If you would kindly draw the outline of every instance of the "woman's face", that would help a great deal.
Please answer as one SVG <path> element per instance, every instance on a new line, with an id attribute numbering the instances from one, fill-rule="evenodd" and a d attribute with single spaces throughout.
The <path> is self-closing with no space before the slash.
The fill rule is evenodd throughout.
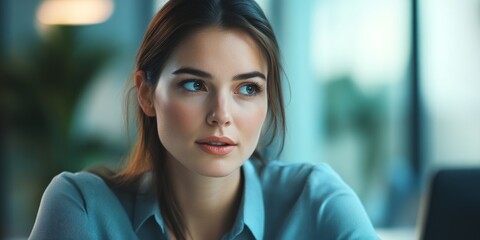
<path id="1" fill-rule="evenodd" d="M 181 166 L 197 174 L 204 176 L 216 177 L 227 176 L 238 169 L 253 152 L 256 147 L 267 112 L 267 66 L 259 48 L 249 35 L 239 30 L 228 30 L 211 27 L 200 30 L 183 40 L 176 48 L 166 63 L 159 80 L 153 96 L 153 104 L 157 121 L 159 138 L 169 153 L 169 161 L 175 161 L 173 165 Z"/>

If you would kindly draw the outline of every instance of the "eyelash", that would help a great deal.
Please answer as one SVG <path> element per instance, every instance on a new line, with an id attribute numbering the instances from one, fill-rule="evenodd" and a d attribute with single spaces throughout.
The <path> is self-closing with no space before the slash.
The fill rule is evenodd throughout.
<path id="1" fill-rule="evenodd" d="M 202 90 L 206 90 L 206 88 L 204 82 L 202 80 L 194 79 L 187 79 L 189 80 L 184 80 L 179 83 L 179 87 L 186 91 L 194 93 Z M 193 83 L 193 84 L 197 83 L 201 84 L 201 88 L 203 89 L 197 90 L 192 90 L 188 89 L 185 85 L 188 83 Z"/>
<path id="2" fill-rule="evenodd" d="M 180 88 L 188 92 L 195 93 L 201 91 L 207 91 L 204 81 L 196 79 L 188 79 L 190 80 L 186 80 L 182 81 L 178 84 Z M 260 93 L 264 91 L 263 87 L 258 84 L 254 82 L 245 82 L 240 85 L 239 88 L 240 89 L 244 87 L 252 86 L 254 91 L 254 93 L 250 94 L 244 94 L 240 93 L 242 95 L 247 97 L 251 97 L 255 96 Z M 197 83 L 201 84 L 201 89 L 197 90 L 194 90 L 188 89 L 185 85 L 189 83 L 195 84 Z M 234 92 L 239 94 L 239 90 L 238 90 Z"/>
<path id="3" fill-rule="evenodd" d="M 240 88 L 245 87 L 252 86 L 254 89 L 254 93 L 252 94 L 241 94 L 248 97 L 252 97 L 255 96 L 263 91 L 263 89 L 259 84 L 252 82 L 248 82 L 243 84 L 240 86 Z"/>

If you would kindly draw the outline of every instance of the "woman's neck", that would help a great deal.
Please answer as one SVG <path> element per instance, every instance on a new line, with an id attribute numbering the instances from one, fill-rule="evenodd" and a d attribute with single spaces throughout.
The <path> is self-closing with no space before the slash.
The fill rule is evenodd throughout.
<path id="1" fill-rule="evenodd" d="M 238 209 L 240 203 L 242 191 L 242 175 L 240 169 L 238 169 L 229 175 L 224 177 L 208 177 L 199 175 L 186 168 L 176 160 L 171 160 L 169 166 L 169 174 L 176 200 L 182 212 L 187 230 L 187 238 L 202 239 L 220 239 L 224 234 L 230 230 L 233 225 Z"/>

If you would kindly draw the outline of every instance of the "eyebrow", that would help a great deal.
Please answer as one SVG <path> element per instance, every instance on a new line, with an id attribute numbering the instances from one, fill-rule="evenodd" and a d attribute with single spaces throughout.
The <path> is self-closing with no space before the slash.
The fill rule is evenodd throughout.
<path id="1" fill-rule="evenodd" d="M 258 77 L 264 79 L 262 80 L 266 80 L 266 78 L 264 74 L 257 71 L 254 71 L 252 72 L 240 74 L 234 76 L 233 80 L 244 80 L 246 79 Z"/>
<path id="2" fill-rule="evenodd" d="M 204 71 L 197 69 L 189 67 L 183 67 L 174 71 L 172 74 L 178 75 L 179 74 L 188 74 L 204 78 L 213 79 L 212 75 Z M 258 77 L 263 79 L 266 80 L 266 78 L 264 74 L 258 71 L 251 71 L 253 72 L 244 73 L 233 76 L 233 80 L 243 80 Z"/>
<path id="3" fill-rule="evenodd" d="M 182 67 L 184 68 L 180 68 L 173 72 L 173 74 L 177 75 L 178 74 L 188 74 L 193 75 L 204 78 L 212 78 L 212 75 L 208 73 L 201 70 L 199 70 L 194 68 L 186 67 Z"/>

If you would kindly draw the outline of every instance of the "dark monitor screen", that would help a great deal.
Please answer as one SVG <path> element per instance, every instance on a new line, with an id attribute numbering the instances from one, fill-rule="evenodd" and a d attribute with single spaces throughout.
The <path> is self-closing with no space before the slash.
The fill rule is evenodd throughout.
<path id="1" fill-rule="evenodd" d="M 473 239 L 480 240 L 480 168 L 474 169 L 451 169 L 438 171 L 433 178 L 431 183 L 424 221 L 424 226 L 422 230 L 420 239 L 426 240 L 459 239 Z"/>

